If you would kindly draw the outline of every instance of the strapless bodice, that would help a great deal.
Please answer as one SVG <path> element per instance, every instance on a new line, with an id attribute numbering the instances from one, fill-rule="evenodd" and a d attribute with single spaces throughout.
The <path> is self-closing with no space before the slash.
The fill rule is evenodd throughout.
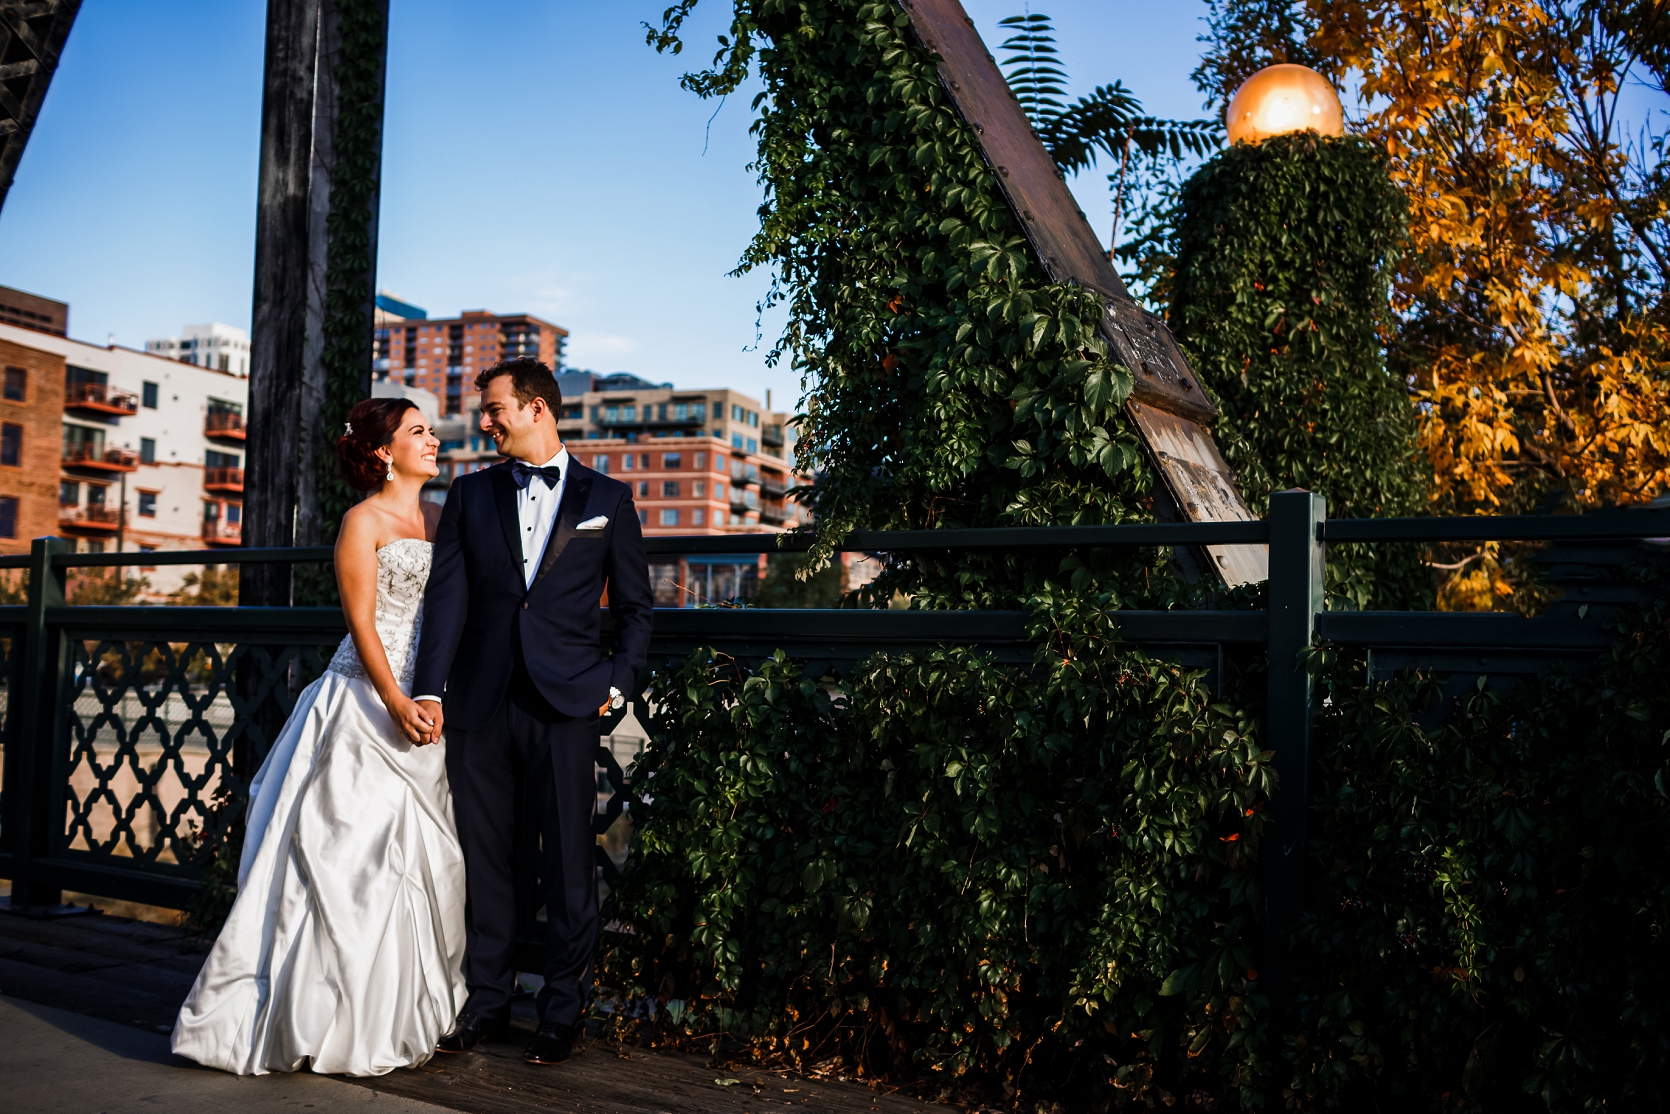
<path id="1" fill-rule="evenodd" d="M 432 544 L 424 539 L 402 538 L 379 548 L 375 625 L 391 669 L 401 689 L 408 692 L 412 678 L 422 621 L 423 597 L 431 565 Z M 351 677 L 366 677 L 367 673 L 350 636 L 344 636 L 328 667 L 328 671 Z"/>

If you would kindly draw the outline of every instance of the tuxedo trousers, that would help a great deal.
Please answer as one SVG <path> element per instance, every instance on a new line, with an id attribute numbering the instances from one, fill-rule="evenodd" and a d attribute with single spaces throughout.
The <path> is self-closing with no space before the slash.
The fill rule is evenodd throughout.
<path id="1" fill-rule="evenodd" d="M 488 722 L 474 729 L 447 728 L 447 770 L 466 873 L 465 1011 L 489 1018 L 507 1018 L 515 981 L 514 953 L 517 924 L 516 846 L 517 816 L 527 816 L 538 835 L 538 889 L 546 911 L 545 985 L 536 999 L 541 1024 L 576 1024 L 587 1001 L 598 922 L 593 822 L 597 792 L 594 766 L 600 731 L 599 716 L 567 717 L 551 708 L 530 682 L 519 656 L 508 694 Z"/>

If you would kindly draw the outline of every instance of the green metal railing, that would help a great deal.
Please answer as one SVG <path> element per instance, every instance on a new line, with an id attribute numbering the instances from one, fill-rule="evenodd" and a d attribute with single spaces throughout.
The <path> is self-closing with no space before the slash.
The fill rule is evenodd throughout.
<path id="1" fill-rule="evenodd" d="M 210 796 L 218 786 L 238 791 L 255 769 L 302 687 L 320 673 L 346 628 L 337 608 L 69 606 L 65 578 L 74 568 L 329 561 L 326 547 L 78 555 L 64 539 L 41 538 L 28 555 L 0 558 L 0 569 L 26 569 L 27 604 L 0 608 L 0 678 L 5 684 L 3 796 L 0 800 L 0 876 L 13 880 L 13 905 L 54 905 L 66 890 L 174 907 L 187 905 L 199 885 L 201 833 L 211 822 Z M 1317 638 L 1368 649 L 1371 670 L 1383 674 L 1415 664 L 1462 674 L 1533 675 L 1557 662 L 1580 663 L 1611 645 L 1604 606 L 1573 606 L 1537 619 L 1504 614 L 1323 611 L 1323 554 L 1328 542 L 1381 544 L 1513 540 L 1614 548 L 1670 534 L 1670 511 L 1633 511 L 1579 516 L 1327 521 L 1321 497 L 1297 490 L 1274 495 L 1265 522 L 871 532 L 849 534 L 841 549 L 899 554 L 1267 543 L 1271 567 L 1266 610 L 1124 611 L 1120 637 L 1145 651 L 1223 672 L 1225 648 L 1264 648 L 1269 657 L 1266 729 L 1279 778 L 1265 860 L 1268 931 L 1281 932 L 1297 903 L 1302 872 L 1312 713 L 1311 681 L 1300 655 Z M 873 653 L 952 644 L 978 646 L 1009 662 L 1034 659 L 1023 612 L 657 608 L 652 643 L 652 666 L 710 645 L 746 661 L 777 651 L 840 669 Z M 806 549 L 806 537 L 745 535 L 647 538 L 649 556 L 768 553 Z M 597 761 L 615 794 L 596 819 L 600 834 L 618 817 L 627 799 L 625 778 L 607 747 Z M 654 711 L 641 697 L 632 707 L 653 739 Z M 615 868 L 599 851 L 606 876 Z"/>

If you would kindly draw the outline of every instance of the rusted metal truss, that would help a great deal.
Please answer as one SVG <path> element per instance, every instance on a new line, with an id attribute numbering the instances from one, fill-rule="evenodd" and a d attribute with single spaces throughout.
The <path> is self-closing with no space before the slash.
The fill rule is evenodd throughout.
<path id="1" fill-rule="evenodd" d="M 82 0 L 0 0 L 0 209 L 3 205 L 80 4 Z"/>
<path id="2" fill-rule="evenodd" d="M 1180 517 L 1193 522 L 1254 520 L 1209 429 L 1216 412 L 1162 320 L 1136 304 L 1113 268 L 1109 258 L 958 0 L 900 0 L 920 40 L 940 57 L 939 76 L 959 112 L 976 133 L 983 152 L 1042 265 L 1053 281 L 1078 283 L 1101 294 L 1106 306 L 1101 332 L 1135 381 L 1127 412 Z M 1215 572 L 1230 586 L 1266 580 L 1269 554 L 1264 545 L 1216 545 L 1203 547 Z"/>

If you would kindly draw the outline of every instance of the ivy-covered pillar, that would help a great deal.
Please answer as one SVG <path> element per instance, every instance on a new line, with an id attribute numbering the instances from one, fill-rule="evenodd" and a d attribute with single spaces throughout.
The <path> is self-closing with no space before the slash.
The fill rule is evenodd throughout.
<path id="1" fill-rule="evenodd" d="M 1264 506 L 1272 492 L 1298 487 L 1325 495 L 1331 518 L 1404 516 L 1424 513 L 1427 469 L 1416 444 L 1416 414 L 1406 386 L 1388 372 L 1383 339 L 1389 308 L 1389 272 L 1405 233 L 1405 201 L 1385 172 L 1382 154 L 1362 139 L 1297 132 L 1228 147 L 1203 165 L 1183 187 L 1168 321 L 1200 376 L 1221 402 L 1218 436 L 1250 506 Z M 1327 591 L 1331 607 L 1395 609 L 1430 607 L 1431 577 L 1411 547 L 1332 546 L 1328 554 Z"/>
<path id="2" fill-rule="evenodd" d="M 248 546 L 328 543 L 352 495 L 335 475 L 330 448 L 351 405 L 369 394 L 370 382 L 388 0 L 270 0 L 257 235 L 249 432 L 246 456 L 244 537 Z M 294 592 L 288 568 L 246 564 L 241 575 L 241 603 L 276 606 L 334 598 L 328 577 L 310 569 L 298 575 Z"/>

